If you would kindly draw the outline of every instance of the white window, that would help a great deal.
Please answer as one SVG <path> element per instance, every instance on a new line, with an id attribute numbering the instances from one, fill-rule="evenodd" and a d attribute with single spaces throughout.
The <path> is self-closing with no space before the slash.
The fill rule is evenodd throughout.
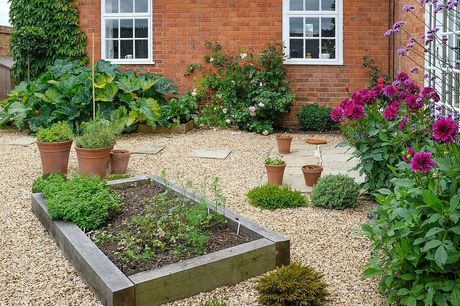
<path id="1" fill-rule="evenodd" d="M 111 61 L 112 63 L 129 64 L 153 64 L 152 51 L 152 0 L 102 0 L 101 37 L 102 51 L 101 49 L 102 58 Z"/>
<path id="2" fill-rule="evenodd" d="M 283 38 L 287 58 L 284 63 L 288 64 L 338 65 L 343 65 L 343 21 L 342 0 L 283 0 Z"/>

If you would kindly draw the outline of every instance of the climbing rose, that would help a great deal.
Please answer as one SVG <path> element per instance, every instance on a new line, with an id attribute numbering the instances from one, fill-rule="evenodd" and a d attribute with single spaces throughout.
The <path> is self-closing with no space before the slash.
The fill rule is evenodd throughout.
<path id="1" fill-rule="evenodd" d="M 335 107 L 331 112 L 330 117 L 333 121 L 338 122 L 340 122 L 343 118 L 344 116 L 344 112 L 342 108 L 338 107 Z"/>
<path id="2" fill-rule="evenodd" d="M 263 133 L 264 136 L 268 136 L 269 135 L 269 131 L 268 130 L 264 130 Z"/>
<path id="3" fill-rule="evenodd" d="M 419 152 L 414 155 L 411 161 L 411 171 L 416 172 L 422 173 L 426 173 L 431 172 L 433 168 L 437 165 L 435 161 L 433 161 L 432 157 L 432 153 L 428 152 Z"/>
<path id="4" fill-rule="evenodd" d="M 456 142 L 459 127 L 458 126 L 452 118 L 440 118 L 434 123 L 432 127 L 433 133 L 433 138 L 437 141 L 443 143 L 452 143 Z"/>
<path id="5" fill-rule="evenodd" d="M 385 84 L 385 79 L 381 77 L 377 79 L 378 84 L 383 85 Z"/>

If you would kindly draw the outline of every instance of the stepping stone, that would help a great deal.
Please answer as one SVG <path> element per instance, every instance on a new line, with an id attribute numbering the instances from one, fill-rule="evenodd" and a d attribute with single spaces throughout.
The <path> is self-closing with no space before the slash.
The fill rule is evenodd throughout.
<path id="1" fill-rule="evenodd" d="M 197 150 L 193 151 L 192 156 L 196 158 L 211 159 L 219 159 L 223 160 L 227 158 L 231 151 L 226 149 L 222 150 L 206 150 L 202 149 L 204 150 Z"/>
<path id="2" fill-rule="evenodd" d="M 293 189 L 302 193 L 311 193 L 312 189 L 312 187 L 306 186 L 303 174 L 300 169 L 297 170 L 300 172 L 300 176 L 299 174 L 290 174 L 285 172 L 285 174 L 283 178 L 283 183 L 284 185 L 288 185 Z M 267 184 L 268 180 L 267 175 L 264 171 L 264 173 L 261 180 L 261 184 Z"/>
<path id="3" fill-rule="evenodd" d="M 140 147 L 133 151 L 133 154 L 142 154 L 155 155 L 159 153 L 163 150 L 164 150 L 166 146 L 162 145 L 148 144 Z"/>
<path id="4" fill-rule="evenodd" d="M 36 143 L 36 138 L 32 137 L 20 137 L 8 143 L 10 145 L 27 147 L 35 143 Z"/>

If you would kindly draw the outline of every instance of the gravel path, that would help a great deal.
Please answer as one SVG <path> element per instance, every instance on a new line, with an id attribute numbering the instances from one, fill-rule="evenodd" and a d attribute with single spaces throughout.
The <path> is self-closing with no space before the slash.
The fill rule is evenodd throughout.
<path id="1" fill-rule="evenodd" d="M 245 194 L 251 188 L 259 184 L 263 169 L 263 161 L 270 150 L 276 143 L 274 136 L 267 137 L 234 131 L 195 130 L 188 134 L 169 137 L 162 135 L 140 135 L 124 137 L 118 141 L 117 147 L 133 149 L 142 144 L 152 143 L 167 145 L 166 149 L 156 156 L 133 155 L 130 165 L 130 175 L 157 174 L 164 170 L 169 179 L 184 184 L 190 180 L 197 189 L 201 187 L 207 176 L 209 181 L 216 176 L 221 177 L 221 185 L 227 200 L 228 207 L 290 238 L 292 246 L 292 259 L 310 265 L 323 272 L 332 292 L 332 305 L 383 305 L 383 298 L 377 293 L 377 283 L 360 280 L 360 274 L 371 250 L 368 241 L 359 234 L 359 225 L 365 222 L 370 203 L 363 201 L 357 209 L 340 212 L 311 208 L 270 212 L 248 206 Z M 6 144 L 21 134 L 0 129 L 0 222 L 0 305 L 99 305 L 98 300 L 84 283 L 30 211 L 30 191 L 32 182 L 40 173 L 39 153 L 35 146 L 27 147 L 14 147 Z M 252 289 L 253 279 L 231 287 L 220 288 L 210 293 L 204 293 L 174 305 L 196 305 L 212 296 L 225 298 L 231 305 L 257 305 L 255 293 Z M 191 153 L 198 148 L 231 149 L 233 153 L 225 160 L 206 160 L 191 158 Z M 72 150 L 70 164 L 71 171 L 77 169 L 76 154 Z M 340 136 L 326 136 L 332 141 L 338 141 Z M 296 135 L 295 141 L 300 141 L 307 135 Z"/>

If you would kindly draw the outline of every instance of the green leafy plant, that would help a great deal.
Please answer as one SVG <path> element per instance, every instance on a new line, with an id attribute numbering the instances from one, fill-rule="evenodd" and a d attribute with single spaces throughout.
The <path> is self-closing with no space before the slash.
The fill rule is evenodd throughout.
<path id="1" fill-rule="evenodd" d="M 260 278 L 256 283 L 255 288 L 258 292 L 259 296 L 259 301 L 264 305 L 296 306 L 300 305 L 311 306 L 319 306 L 326 305 L 330 294 L 327 288 L 328 286 L 323 279 L 323 274 L 316 272 L 311 266 L 303 266 L 298 263 L 293 263 L 287 266 L 284 266 L 273 271 Z"/>
<path id="2" fill-rule="evenodd" d="M 32 191 L 34 193 L 42 193 L 45 188 L 48 184 L 54 185 L 58 185 L 62 184 L 67 180 L 65 176 L 61 174 L 56 173 L 53 173 L 49 174 L 45 174 L 39 177 L 33 182 Z"/>
<path id="3" fill-rule="evenodd" d="M 228 306 L 228 303 L 223 300 L 222 300 L 215 298 L 200 304 L 200 306 Z"/>
<path id="4" fill-rule="evenodd" d="M 363 67 L 364 67 L 368 70 L 368 74 L 370 82 L 370 86 L 372 87 L 379 84 L 379 79 L 383 79 L 385 83 L 388 83 L 390 79 L 388 75 L 383 73 L 382 74 L 381 68 L 377 65 L 376 64 L 374 59 L 368 55 L 363 56 Z"/>
<path id="5" fill-rule="evenodd" d="M 62 123 L 57 123 L 48 128 L 39 128 L 37 135 L 37 140 L 41 142 L 49 143 L 58 142 L 63 142 L 72 140 L 74 137 L 73 131 L 67 123 L 61 122 Z"/>
<path id="6" fill-rule="evenodd" d="M 123 126 L 121 126 L 115 122 L 111 122 L 104 120 L 97 120 L 86 123 L 83 127 L 83 134 L 76 139 L 76 145 L 81 148 L 89 149 L 106 148 L 114 145 L 116 140 L 116 136 L 122 132 Z"/>
<path id="7" fill-rule="evenodd" d="M 328 107 L 321 106 L 317 104 L 308 104 L 303 106 L 298 114 L 299 125 L 302 130 L 311 131 L 319 131 L 324 132 L 333 130 L 338 128 L 338 124 L 330 119 L 330 115 L 332 108 Z"/>
<path id="8" fill-rule="evenodd" d="M 74 223 L 82 229 L 87 230 L 93 230 L 98 228 L 106 221 L 110 214 L 116 212 L 122 207 L 122 203 L 116 194 L 106 185 L 104 181 L 96 177 L 75 177 L 67 180 L 57 175 L 51 175 L 46 177 L 40 178 L 34 183 L 34 191 L 42 193 L 45 199 L 49 215 L 54 220 L 70 221 Z"/>
<path id="9" fill-rule="evenodd" d="M 313 206 L 331 209 L 337 209 L 339 210 L 347 208 L 352 208 L 356 207 L 360 190 L 360 186 L 351 177 L 340 174 L 338 175 L 329 175 L 322 177 L 314 187 L 311 193 L 311 202 Z"/>
<path id="10" fill-rule="evenodd" d="M 184 124 L 188 122 L 197 118 L 198 103 L 199 99 L 198 93 L 196 91 L 192 92 L 189 92 L 177 98 L 171 98 L 168 103 L 163 106 L 163 112 L 161 117 L 160 124 L 164 127 L 176 126 L 180 124 Z"/>
<path id="11" fill-rule="evenodd" d="M 211 124 L 219 126 L 235 126 L 242 130 L 250 131 L 262 134 L 268 134 L 273 132 L 276 119 L 284 112 L 288 110 L 294 99 L 294 95 L 290 91 L 286 74 L 283 63 L 283 54 L 281 45 L 268 46 L 259 57 L 245 53 L 235 55 L 224 53 L 220 44 L 214 44 L 208 41 L 204 44 L 210 49 L 211 54 L 204 57 L 209 69 L 203 72 L 206 66 L 201 69 L 195 69 L 191 72 L 200 70 L 204 76 L 199 84 L 203 92 L 210 92 L 212 103 L 212 108 L 205 108 L 201 115 L 200 124 Z"/>
<path id="12" fill-rule="evenodd" d="M 74 2 L 70 0 L 56 0 L 52 1 L 30 0 L 16 0 L 10 2 L 10 19 L 14 30 L 11 36 L 11 42 L 10 47 L 15 63 L 13 69 L 13 73 L 17 81 L 21 81 L 36 78 L 50 65 L 58 59 L 73 60 L 78 60 L 85 64 L 88 60 L 86 53 L 86 37 L 79 25 L 79 14 Z"/>
<path id="13" fill-rule="evenodd" d="M 268 165 L 284 165 L 285 163 L 286 162 L 279 157 L 267 157 L 265 160 L 265 164 Z"/>
<path id="14" fill-rule="evenodd" d="M 250 203 L 252 205 L 266 209 L 274 210 L 284 208 L 293 208 L 302 207 L 306 206 L 307 202 L 306 198 L 299 192 L 292 190 L 292 188 L 288 186 L 282 186 L 270 184 L 266 184 L 268 185 L 258 186 L 250 190 L 247 195 Z"/>

